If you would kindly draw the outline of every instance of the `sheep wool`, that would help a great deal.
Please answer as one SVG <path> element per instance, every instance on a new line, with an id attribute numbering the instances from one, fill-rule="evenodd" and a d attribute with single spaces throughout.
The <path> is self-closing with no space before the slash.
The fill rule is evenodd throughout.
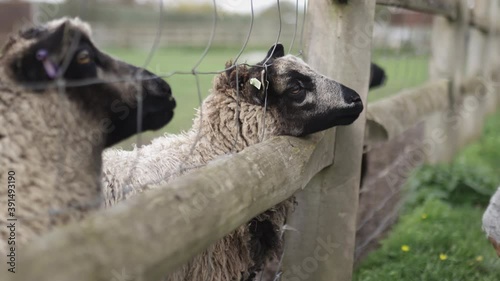
<path id="1" fill-rule="evenodd" d="M 492 197 L 488 206 L 484 214 L 482 219 L 483 229 L 486 233 L 489 240 L 495 249 L 498 256 L 500 256 L 500 187 Z"/>
<path id="2" fill-rule="evenodd" d="M 0 162 L 2 182 L 7 182 L 9 173 L 14 175 L 12 193 L 5 188 L 0 189 L 0 206 L 14 206 L 8 217 L 4 209 L 1 213 L 0 221 L 5 222 L 10 218 L 16 218 L 19 226 L 16 230 L 16 243 L 23 244 L 30 238 L 59 224 L 65 223 L 71 218 L 79 218 L 88 211 L 99 207 L 101 197 L 98 178 L 101 166 L 100 154 L 104 146 L 94 144 L 94 133 L 98 133 L 99 125 L 91 112 L 82 111 L 79 105 L 69 101 L 66 95 L 61 95 L 53 88 L 40 93 L 25 95 L 22 88 L 2 86 L 0 90 L 0 148 Z M 5 243 L 9 234 L 3 226 L 0 230 L 1 241 Z M 0 78 L 0 83 L 4 85 L 5 79 Z M 0 252 L 4 252 L 5 248 L 1 248 Z"/>

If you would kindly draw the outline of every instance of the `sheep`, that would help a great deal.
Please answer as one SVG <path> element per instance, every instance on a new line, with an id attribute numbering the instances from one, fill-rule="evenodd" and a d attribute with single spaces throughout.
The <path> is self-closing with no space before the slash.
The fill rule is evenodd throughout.
<path id="1" fill-rule="evenodd" d="M 378 65 L 372 62 L 370 68 L 369 91 L 379 87 L 383 86 L 387 80 L 387 77 L 384 69 Z M 267 263 L 261 273 L 257 277 L 259 281 L 274 281 L 276 277 L 277 272 L 279 272 L 280 262 L 279 260 L 274 260 Z M 360 178 L 360 187 L 362 187 L 368 171 L 368 153 L 364 152 L 362 155 L 361 169 Z M 366 146 L 362 147 L 365 151 Z"/>
<path id="2" fill-rule="evenodd" d="M 387 77 L 384 69 L 378 65 L 374 63 L 371 63 L 370 70 L 369 90 L 374 89 L 381 86 L 385 84 Z"/>
<path id="3" fill-rule="evenodd" d="M 254 66 L 239 65 L 235 66 L 230 62 L 226 63 L 226 71 L 214 77 L 212 92 L 204 101 L 190 131 L 177 135 L 168 135 L 153 140 L 150 145 L 130 151 L 114 149 L 105 151 L 103 155 L 103 183 L 107 207 L 142 191 L 141 186 L 145 184 L 167 182 L 191 169 L 201 166 L 218 157 L 240 151 L 249 146 L 260 142 L 272 136 L 281 135 L 302 136 L 317 132 L 338 125 L 347 125 L 356 120 L 364 108 L 359 95 L 351 89 L 316 72 L 300 59 L 291 55 L 285 55 L 282 44 L 276 44 L 270 48 L 264 60 Z M 226 281 L 237 280 L 253 280 L 266 261 L 274 257 L 280 251 L 282 242 L 280 234 L 288 212 L 294 206 L 294 199 L 291 198 L 256 217 L 219 241 L 178 270 L 168 276 L 167 280 L 173 281 L 188 280 Z"/>
<path id="4" fill-rule="evenodd" d="M 387 77 L 384 69 L 378 65 L 372 62 L 370 66 L 370 70 L 369 91 L 379 87 L 383 86 L 387 80 Z M 365 179 L 368 172 L 368 153 L 364 152 L 362 155 L 361 169 L 360 182 L 360 187 L 362 187 Z M 366 150 L 366 146 L 364 146 L 362 150 Z"/>
<path id="5" fill-rule="evenodd" d="M 482 225 L 483 231 L 485 231 L 488 239 L 493 246 L 497 254 L 500 258 L 500 187 L 492 197 L 488 206 L 483 216 L 482 221 Z"/>
<path id="6" fill-rule="evenodd" d="M 71 220 L 78 220 L 101 205 L 103 201 L 100 183 L 102 150 L 136 133 L 138 112 L 137 96 L 142 89 L 142 129 L 147 130 L 158 129 L 171 120 L 175 103 L 169 85 L 161 79 L 146 71 L 112 58 L 98 50 L 90 40 L 91 30 L 88 24 L 78 19 L 63 18 L 13 34 L 3 49 L 0 59 L 0 162 L 2 183 L 9 183 L 8 188 L 0 188 L 0 204 L 2 208 L 0 215 L 0 252 L 4 253 L 35 238 L 39 235 Z M 16 241 L 7 243 L 10 232 L 4 225 L 15 223 Z"/>

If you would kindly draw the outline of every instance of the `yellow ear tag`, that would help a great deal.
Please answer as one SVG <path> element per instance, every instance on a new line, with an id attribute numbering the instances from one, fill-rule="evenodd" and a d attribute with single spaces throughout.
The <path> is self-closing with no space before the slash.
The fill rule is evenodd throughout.
<path id="1" fill-rule="evenodd" d="M 258 79 L 254 78 L 251 78 L 249 82 L 252 85 L 259 90 L 261 89 L 261 83 Z"/>

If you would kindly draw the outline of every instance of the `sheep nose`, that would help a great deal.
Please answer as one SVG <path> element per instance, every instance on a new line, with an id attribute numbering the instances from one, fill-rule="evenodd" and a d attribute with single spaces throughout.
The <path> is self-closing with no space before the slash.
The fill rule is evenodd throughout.
<path id="1" fill-rule="evenodd" d="M 341 91 L 344 101 L 348 104 L 352 104 L 361 103 L 361 97 L 353 90 L 343 85 L 341 85 Z"/>

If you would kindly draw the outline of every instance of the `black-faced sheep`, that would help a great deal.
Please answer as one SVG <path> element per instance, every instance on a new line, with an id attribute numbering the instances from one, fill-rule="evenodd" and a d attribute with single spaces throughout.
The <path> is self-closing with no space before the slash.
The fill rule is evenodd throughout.
<path id="1" fill-rule="evenodd" d="M 369 89 L 371 90 L 380 87 L 384 85 L 387 79 L 387 77 L 384 69 L 378 65 L 374 63 L 371 63 L 370 68 L 370 72 Z M 363 186 L 364 180 L 368 171 L 368 153 L 364 152 L 362 156 L 361 168 L 360 185 L 361 186 Z M 365 146 L 364 149 L 366 148 Z"/>
<path id="2" fill-rule="evenodd" d="M 15 247 L 56 226 L 81 217 L 103 204 L 100 184 L 101 154 L 104 148 L 136 133 L 138 112 L 138 90 L 142 90 L 142 116 L 144 130 L 157 129 L 169 122 L 172 117 L 175 104 L 169 85 L 161 79 L 146 71 L 114 59 L 98 50 L 90 39 L 91 33 L 89 25 L 77 19 L 66 18 L 22 31 L 12 36 L 2 51 L 0 59 L 0 162 L 2 183 L 9 183 L 9 188 L 0 188 L 0 204 L 4 209 L 0 213 L 0 252 L 4 253 L 7 247 Z M 4 225 L 16 222 L 16 245 L 7 242 L 10 232 Z M 148 79 L 142 81 L 136 80 L 140 76 Z"/>
<path id="3" fill-rule="evenodd" d="M 385 84 L 387 77 L 384 69 L 382 68 L 378 65 L 374 63 L 371 63 L 370 70 L 370 80 L 369 88 L 370 90 L 381 86 Z"/>
<path id="4" fill-rule="evenodd" d="M 226 64 L 228 70 L 215 77 L 211 94 L 204 101 L 198 115 L 189 131 L 180 135 L 169 135 L 153 140 L 152 144 L 132 151 L 115 150 L 107 151 L 103 154 L 103 182 L 107 205 L 111 205 L 133 194 L 141 191 L 141 184 L 168 181 L 189 169 L 199 167 L 220 156 L 240 151 L 271 136 L 280 135 L 302 136 L 323 130 L 338 125 L 348 125 L 358 118 L 363 109 L 363 105 L 359 95 L 354 91 L 316 72 L 300 59 L 291 55 L 285 55 L 282 44 L 277 44 L 270 49 L 265 59 L 255 66 L 249 67 L 242 65 L 230 68 L 231 63 Z M 268 259 L 275 257 L 280 250 L 282 242 L 280 234 L 288 211 L 293 205 L 294 199 L 292 198 L 263 213 L 216 243 L 183 267 L 168 276 L 167 280 L 175 281 L 188 280 L 225 281 L 252 280 Z"/>

